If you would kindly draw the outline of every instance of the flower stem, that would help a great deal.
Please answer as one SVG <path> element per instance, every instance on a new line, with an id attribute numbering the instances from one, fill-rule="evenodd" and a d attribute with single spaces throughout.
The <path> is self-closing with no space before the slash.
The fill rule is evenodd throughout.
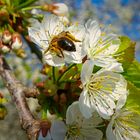
<path id="1" fill-rule="evenodd" d="M 31 7 L 22 8 L 22 11 L 26 11 L 34 9 L 41 9 L 42 6 L 29 6 Z"/>
<path id="2" fill-rule="evenodd" d="M 26 7 L 32 4 L 36 1 L 38 0 L 29 0 L 17 6 L 15 9 L 16 10 Z"/>
<path id="3" fill-rule="evenodd" d="M 63 74 L 60 75 L 57 80 L 57 84 L 59 84 L 59 82 L 65 74 L 66 72 L 70 70 L 70 69 L 76 65 L 77 64 L 73 64 L 69 66 L 63 73 Z"/>
<path id="4" fill-rule="evenodd" d="M 55 72 L 55 67 L 52 67 L 52 71 L 53 79 L 53 83 L 57 82 L 56 81 Z"/>
<path id="5" fill-rule="evenodd" d="M 68 83 L 75 83 L 77 81 L 75 80 L 62 80 L 64 81 L 60 81 L 59 84 L 70 82 Z"/>
<path id="6" fill-rule="evenodd" d="M 43 110 L 42 113 L 42 119 L 47 119 L 47 114 L 45 110 Z"/>

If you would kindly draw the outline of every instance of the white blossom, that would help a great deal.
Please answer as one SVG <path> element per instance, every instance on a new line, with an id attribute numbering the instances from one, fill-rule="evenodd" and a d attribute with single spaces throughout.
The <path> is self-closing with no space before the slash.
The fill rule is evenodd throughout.
<path id="1" fill-rule="evenodd" d="M 67 134 L 65 140 L 101 140 L 103 135 L 101 131 L 97 129 L 98 125 L 102 122 L 102 120 L 98 115 L 96 112 L 90 119 L 88 119 L 84 118 L 81 113 L 79 107 L 79 103 L 77 102 L 75 102 L 71 105 L 70 105 L 67 111 L 66 118 L 67 130 Z"/>
<path id="2" fill-rule="evenodd" d="M 44 62 L 45 62 L 52 66 L 60 66 L 65 64 L 66 63 L 81 63 L 82 61 L 82 49 L 81 45 L 82 45 L 85 33 L 85 29 L 83 25 L 80 25 L 74 24 L 71 26 L 65 26 L 64 22 L 54 15 L 45 15 L 43 20 L 41 23 L 37 21 L 34 21 L 32 25 L 33 26 L 28 29 L 29 33 L 29 35 L 32 41 L 37 44 L 41 48 L 43 55 Z M 56 37 L 57 37 L 63 32 L 67 32 L 77 41 L 73 41 L 76 51 L 71 51 L 63 50 L 59 52 L 63 53 L 64 57 L 60 56 L 58 56 L 58 53 L 50 48 L 49 49 L 52 40 Z M 57 51 L 59 51 L 58 49 Z"/>
<path id="3" fill-rule="evenodd" d="M 140 140 L 140 117 L 139 113 L 131 108 L 127 108 L 123 107 L 124 104 L 126 99 L 125 99 L 120 102 L 119 101 L 116 109 L 116 110 L 111 119 L 109 123 L 107 128 L 106 133 L 107 140 Z"/>
<path id="4" fill-rule="evenodd" d="M 87 55 L 87 59 L 89 59 L 93 61 L 95 65 L 102 67 L 103 67 L 109 70 L 110 68 L 114 67 L 114 70 L 112 71 L 122 72 L 123 70 L 122 65 L 119 63 L 117 61 L 113 56 L 114 56 L 118 49 L 120 44 L 120 41 L 117 35 L 109 32 L 104 29 L 102 29 L 96 21 L 91 19 L 87 21 L 86 26 L 87 32 L 84 47 L 85 51 Z"/>
<path id="5" fill-rule="evenodd" d="M 87 60 L 83 65 L 83 67 L 81 73 L 81 78 L 83 89 L 79 99 L 79 103 L 80 109 L 85 118 L 90 118 L 95 110 L 96 111 L 97 111 L 101 117 L 102 117 L 105 119 L 109 119 L 112 114 L 114 113 L 114 109 L 116 108 L 116 101 L 120 100 L 123 96 L 123 98 L 127 96 L 127 85 L 125 80 L 121 74 L 115 73 L 111 71 L 107 71 L 106 69 L 101 69 L 95 73 L 92 73 L 94 65 L 94 62 L 89 60 Z"/>

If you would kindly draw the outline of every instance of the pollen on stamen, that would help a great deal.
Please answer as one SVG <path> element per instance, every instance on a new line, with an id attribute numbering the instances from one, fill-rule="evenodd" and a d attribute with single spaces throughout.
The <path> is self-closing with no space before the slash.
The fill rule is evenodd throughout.
<path id="1" fill-rule="evenodd" d="M 91 80 L 87 85 L 88 90 L 94 90 L 92 91 L 97 90 L 98 90 L 102 88 L 101 82 L 103 81 L 100 79 L 96 80 L 96 78 L 92 77 Z"/>

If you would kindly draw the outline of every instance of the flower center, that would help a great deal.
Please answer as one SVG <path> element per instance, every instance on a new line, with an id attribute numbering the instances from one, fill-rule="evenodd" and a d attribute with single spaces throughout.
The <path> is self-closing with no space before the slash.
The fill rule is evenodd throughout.
<path id="1" fill-rule="evenodd" d="M 81 133 L 80 132 L 80 126 L 79 128 L 78 124 L 71 124 L 73 125 L 68 125 L 68 127 L 67 131 L 68 129 L 67 134 L 68 139 L 69 137 L 73 137 L 76 138 L 77 137 L 78 138 L 79 137 Z"/>
<path id="2" fill-rule="evenodd" d="M 93 75 L 92 75 L 90 80 L 89 83 L 87 83 L 86 87 L 90 93 L 93 92 L 93 91 L 97 91 L 101 89 L 102 87 L 102 81 L 105 79 L 101 77 L 96 77 Z M 90 92 L 90 91 L 91 91 L 91 92 Z"/>

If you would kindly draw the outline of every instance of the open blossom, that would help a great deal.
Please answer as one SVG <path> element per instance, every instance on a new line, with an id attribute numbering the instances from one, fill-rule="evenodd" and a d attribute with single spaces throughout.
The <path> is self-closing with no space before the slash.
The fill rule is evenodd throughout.
<path id="1" fill-rule="evenodd" d="M 140 140 L 140 114 L 138 112 L 140 111 L 135 111 L 137 110 L 132 107 L 128 107 L 128 108 L 122 106 L 125 104 L 126 99 L 124 99 L 120 102 L 118 102 L 116 110 L 111 119 L 109 123 L 107 128 L 106 133 L 107 140 Z"/>
<path id="2" fill-rule="evenodd" d="M 90 20 L 92 19 L 88 20 L 86 24 L 87 34 L 86 36 L 84 48 L 87 55 L 87 59 L 89 59 L 93 61 L 95 65 L 102 67 L 103 67 L 109 70 L 110 69 L 113 67 L 114 67 L 114 71 L 121 72 L 123 71 L 123 69 L 120 63 L 117 62 L 117 61 L 113 56 L 117 51 L 119 47 L 120 43 L 118 36 L 112 33 L 108 33 L 107 31 L 101 29 L 98 23 L 94 20 Z"/>
<path id="3" fill-rule="evenodd" d="M 120 74 L 112 72 L 113 71 L 108 71 L 105 69 L 103 69 L 103 68 L 95 73 L 92 73 L 94 65 L 94 64 L 92 61 L 88 60 L 83 64 L 83 67 L 81 73 L 81 79 L 83 87 L 83 90 L 81 94 L 79 99 L 79 103 L 80 109 L 82 113 L 86 118 L 90 118 L 91 117 L 93 112 L 96 111 L 100 114 L 99 115 L 105 119 L 109 119 L 110 117 L 114 112 L 114 110 L 116 106 L 116 101 L 120 100 L 123 96 L 123 98 L 127 96 L 127 90 L 126 86 L 127 86 L 125 79 Z"/>
<path id="4" fill-rule="evenodd" d="M 60 66 L 66 63 L 81 63 L 82 61 L 82 49 L 81 45 L 82 45 L 85 33 L 85 29 L 83 25 L 79 25 L 75 24 L 71 26 L 65 26 L 64 22 L 54 15 L 45 15 L 43 20 L 41 23 L 37 21 L 34 21 L 34 22 L 30 28 L 28 29 L 31 40 L 39 46 L 40 46 L 41 49 L 43 54 L 43 58 L 45 62 L 52 66 Z M 70 44 L 73 48 L 73 50 L 69 50 L 69 48 L 63 49 L 59 46 L 58 46 L 58 42 L 57 42 L 61 37 L 61 41 L 59 43 L 60 44 L 65 43 L 65 38 L 70 38 L 66 40 L 69 44 L 70 43 L 67 47 L 69 47 Z M 66 44 L 62 45 L 64 46 Z M 62 36 L 63 33 L 63 38 Z"/>
<path id="5" fill-rule="evenodd" d="M 98 115 L 96 112 L 90 119 L 85 119 L 82 115 L 79 108 L 79 103 L 77 102 L 75 102 L 71 105 L 70 105 L 67 111 L 66 118 L 67 130 L 67 134 L 65 140 L 101 140 L 103 135 L 101 131 L 97 129 L 98 125 L 102 122 L 102 120 Z"/>

